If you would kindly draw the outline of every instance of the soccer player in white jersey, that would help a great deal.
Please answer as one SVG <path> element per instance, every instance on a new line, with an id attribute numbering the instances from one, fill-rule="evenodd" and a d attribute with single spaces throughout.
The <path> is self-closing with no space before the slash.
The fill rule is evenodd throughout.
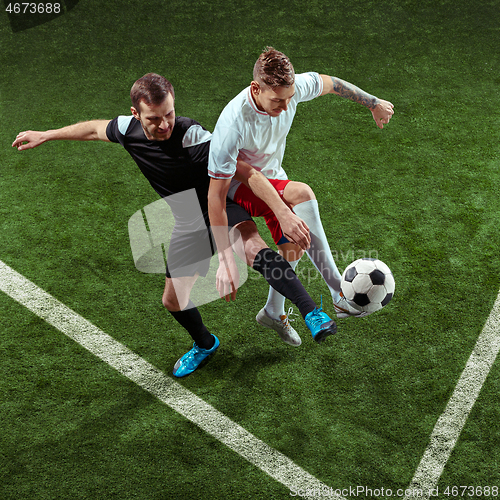
<path id="1" fill-rule="evenodd" d="M 18 134 L 12 145 L 20 151 L 36 148 L 48 141 L 60 140 L 101 141 L 121 144 L 130 155 L 156 192 L 170 205 L 175 221 L 168 247 L 165 283 L 162 302 L 176 322 L 192 336 L 193 347 L 175 362 L 173 373 L 175 377 L 185 377 L 194 371 L 219 348 L 219 339 L 207 328 L 197 307 L 190 299 L 191 291 L 198 277 L 207 275 L 213 250 L 208 213 L 208 193 L 210 180 L 207 170 L 211 134 L 196 121 L 186 117 L 176 116 L 174 87 L 166 78 L 154 73 L 148 73 L 134 83 L 130 94 L 132 102 L 131 115 L 121 115 L 111 120 L 91 120 L 48 131 L 24 131 Z M 320 342 L 336 332 L 336 323 L 317 307 L 285 259 L 269 248 L 260 237 L 256 227 L 249 214 L 232 200 L 227 200 L 228 226 L 221 230 L 234 239 L 233 227 L 238 231 L 242 245 L 238 245 L 240 257 L 265 277 L 266 281 L 281 291 L 297 306 L 316 342 Z M 310 240 L 301 220 L 286 207 L 273 190 L 279 219 L 288 237 L 305 248 Z M 263 176 L 247 166 L 241 178 L 251 186 L 269 182 Z M 280 336 L 286 343 L 296 346 L 300 345 L 300 339 L 286 337 L 286 332 Z M 196 192 L 194 201 L 189 192 Z"/>
<path id="2" fill-rule="evenodd" d="M 274 240 L 280 251 L 295 269 L 304 251 L 289 241 L 281 232 L 265 203 L 274 198 L 272 185 L 283 200 L 307 225 L 310 231 L 311 243 L 307 253 L 329 287 L 338 318 L 360 315 L 347 302 L 341 293 L 340 286 L 341 277 L 332 255 L 322 224 L 315 195 L 311 188 L 306 184 L 290 181 L 282 166 L 287 136 L 293 121 L 298 104 L 326 94 L 334 94 L 361 104 L 370 110 L 378 127 L 382 129 L 389 121 L 394 112 L 392 103 L 380 99 L 341 79 L 313 72 L 296 75 L 289 57 L 269 46 L 261 55 L 254 66 L 253 81 L 226 106 L 219 118 L 212 137 L 209 159 L 209 174 L 212 178 L 209 193 L 209 214 L 212 226 L 226 226 L 225 205 L 225 196 L 246 207 L 245 200 L 254 207 L 249 213 L 254 216 L 265 216 Z M 290 328 L 284 309 L 284 297 L 271 288 L 267 302 L 255 318 L 259 323 L 278 331 L 283 328 Z M 261 185 L 261 192 L 252 191 L 234 179 L 238 157 L 264 174 L 270 181 L 269 186 Z M 220 272 L 231 287 L 235 277 L 226 275 L 236 272 L 229 259 L 225 269 L 221 265 Z M 256 193 L 263 200 L 259 211 L 254 208 L 260 205 L 255 198 Z"/>

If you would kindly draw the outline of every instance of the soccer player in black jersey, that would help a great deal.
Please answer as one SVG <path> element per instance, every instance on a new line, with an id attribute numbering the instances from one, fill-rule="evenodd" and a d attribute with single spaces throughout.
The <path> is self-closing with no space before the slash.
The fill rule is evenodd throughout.
<path id="1" fill-rule="evenodd" d="M 177 377 L 183 377 L 195 371 L 202 361 L 218 349 L 219 341 L 205 326 L 198 310 L 190 299 L 190 293 L 198 276 L 205 276 L 208 270 L 206 261 L 214 254 L 212 236 L 209 227 L 207 198 L 210 180 L 207 169 L 211 134 L 195 121 L 184 117 L 176 117 L 174 105 L 174 88 L 163 76 L 149 73 L 134 83 L 131 92 L 132 116 L 120 116 L 112 120 L 92 120 L 54 130 L 20 132 L 12 145 L 19 150 L 31 149 L 51 140 L 98 140 L 119 143 L 127 150 L 157 193 L 169 203 L 176 221 L 168 252 L 165 286 L 162 299 L 163 304 L 178 323 L 186 329 L 194 341 L 193 347 L 176 362 L 173 373 Z M 299 309 L 316 341 L 320 342 L 336 331 L 336 324 L 316 306 L 285 259 L 268 247 L 258 233 L 256 225 L 246 211 L 231 200 L 227 200 L 228 228 L 223 229 L 227 238 L 228 230 L 237 229 L 241 235 L 240 257 L 265 277 L 269 284 L 293 302 Z M 305 248 L 309 241 L 307 226 L 283 204 L 266 178 L 241 162 L 237 176 L 257 192 L 266 192 L 270 207 L 282 215 L 279 220 L 287 238 Z M 172 196 L 192 189 L 196 190 L 200 211 L 177 201 L 183 197 Z M 218 282 L 217 286 L 221 296 L 229 300 L 235 300 L 237 283 L 228 288 Z M 290 345 L 300 345 L 300 339 L 281 337 Z M 219 248 L 219 260 L 223 261 L 226 249 Z"/>

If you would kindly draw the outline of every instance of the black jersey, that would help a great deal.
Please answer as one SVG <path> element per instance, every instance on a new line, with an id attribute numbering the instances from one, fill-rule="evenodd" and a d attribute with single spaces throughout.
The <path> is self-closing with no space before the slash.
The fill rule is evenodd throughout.
<path id="1" fill-rule="evenodd" d="M 196 121 L 185 117 L 176 117 L 174 128 L 169 139 L 164 141 L 151 141 L 145 136 L 141 123 L 132 116 L 120 116 L 110 121 L 105 132 L 109 140 L 120 144 L 127 150 L 157 193 L 169 204 L 175 219 L 175 224 L 168 247 L 167 267 L 167 277 L 193 276 L 197 274 L 206 276 L 214 250 L 209 230 L 208 205 L 208 194 L 210 179 L 208 172 L 208 158 L 211 134 Z M 229 228 L 252 218 L 243 208 L 226 198 L 226 206 Z"/>
<path id="2" fill-rule="evenodd" d="M 140 122 L 132 116 L 119 116 L 109 123 L 106 131 L 108 139 L 112 142 L 119 143 L 127 150 L 157 193 L 168 201 L 168 196 L 195 188 L 202 213 L 208 213 L 208 192 L 210 180 L 207 169 L 211 134 L 196 121 L 185 117 L 176 117 L 171 137 L 164 141 L 149 140 L 145 135 Z"/>

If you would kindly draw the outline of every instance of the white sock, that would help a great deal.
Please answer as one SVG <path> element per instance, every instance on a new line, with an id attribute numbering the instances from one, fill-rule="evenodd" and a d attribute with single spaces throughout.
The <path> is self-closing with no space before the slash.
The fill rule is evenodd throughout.
<path id="1" fill-rule="evenodd" d="M 285 297 L 270 286 L 269 289 L 268 298 L 265 307 L 265 309 L 269 316 L 274 319 L 278 319 L 285 314 L 284 305 L 285 307 Z M 300 259 L 299 259 L 295 261 L 288 261 L 294 271 Z"/>
<path id="2" fill-rule="evenodd" d="M 341 275 L 336 265 L 327 240 L 320 217 L 318 204 L 317 200 L 309 200 L 295 206 L 293 209 L 296 215 L 303 219 L 310 229 L 311 241 L 311 245 L 307 252 L 308 256 L 322 276 L 329 288 L 334 302 L 338 302 L 340 295 L 340 289 Z"/>

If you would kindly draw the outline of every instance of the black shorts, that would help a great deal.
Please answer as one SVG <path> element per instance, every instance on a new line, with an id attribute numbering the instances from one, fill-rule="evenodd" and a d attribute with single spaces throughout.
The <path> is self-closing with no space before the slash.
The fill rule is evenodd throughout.
<path id="1" fill-rule="evenodd" d="M 207 275 L 210 265 L 211 258 L 216 253 L 216 246 L 210 228 L 194 231 L 186 231 L 176 225 L 173 230 L 167 256 L 166 277 L 170 278 L 189 277 L 198 274 L 204 277 Z M 240 223 L 252 219 L 246 210 L 231 200 L 226 199 L 226 208 L 228 220 L 228 228 L 230 229 Z M 204 213 L 206 221 L 208 219 L 208 215 Z"/>

